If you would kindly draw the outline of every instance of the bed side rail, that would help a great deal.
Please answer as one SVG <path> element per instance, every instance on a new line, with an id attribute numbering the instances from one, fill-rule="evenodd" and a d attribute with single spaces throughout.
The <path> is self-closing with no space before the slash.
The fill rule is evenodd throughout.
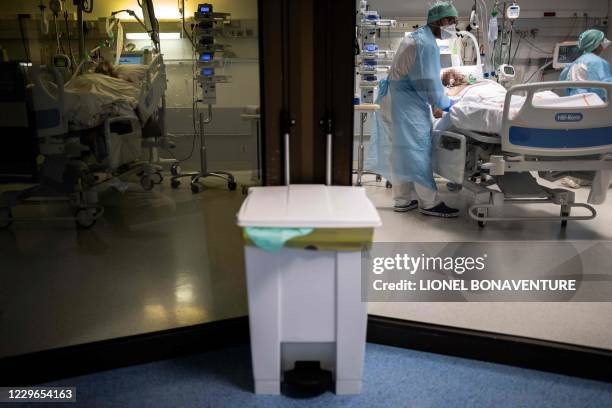
<path id="1" fill-rule="evenodd" d="M 513 86 L 506 95 L 503 116 L 502 141 L 502 150 L 513 153 L 538 156 L 580 156 L 612 152 L 612 104 L 608 101 L 600 105 L 567 107 L 543 106 L 534 104 L 536 93 L 541 91 L 574 88 L 593 88 L 606 90 L 608 97 L 612 96 L 612 83 L 602 82 L 580 82 L 558 81 Z M 511 98 L 527 93 L 525 102 L 516 114 L 511 119 Z M 585 98 L 586 104 L 590 102 Z"/>
<path id="2" fill-rule="evenodd" d="M 138 111 L 140 119 L 145 123 L 153 112 L 162 104 L 161 100 L 163 97 L 167 88 L 165 68 L 162 54 L 158 54 L 152 60 L 147 71 L 145 82 L 142 87 L 140 93 Z"/>
<path id="3" fill-rule="evenodd" d="M 32 104 L 35 117 L 38 137 L 56 136 L 66 133 L 67 129 L 67 124 L 65 114 L 65 102 L 64 83 L 62 75 L 55 67 L 42 65 L 43 66 L 32 66 L 29 70 L 33 85 L 31 89 Z M 49 73 L 53 76 L 57 91 L 56 96 L 51 93 L 43 82 L 43 73 Z"/>

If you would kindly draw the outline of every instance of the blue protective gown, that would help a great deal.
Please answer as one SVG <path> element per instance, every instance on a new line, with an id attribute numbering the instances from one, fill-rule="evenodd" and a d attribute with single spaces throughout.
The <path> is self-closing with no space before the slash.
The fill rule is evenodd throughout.
<path id="1" fill-rule="evenodd" d="M 444 109 L 450 107 L 450 100 L 446 95 L 440 77 L 440 51 L 433 34 L 428 26 L 424 26 L 410 34 L 416 45 L 416 58 L 408 73 L 399 79 L 389 79 L 387 84 L 382 80 L 379 95 L 379 99 L 385 96 L 388 88 L 391 98 L 391 126 L 386 126 L 380 113 L 376 113 L 372 139 L 368 151 L 366 163 L 368 168 L 386 177 L 391 169 L 393 183 L 415 182 L 435 191 L 437 190 L 433 175 L 431 155 L 431 130 L 432 124 L 431 105 Z M 391 133 L 390 138 L 387 132 Z"/>
<path id="2" fill-rule="evenodd" d="M 569 81 L 570 71 L 581 64 L 586 68 L 587 76 L 584 80 L 589 81 L 612 82 L 612 75 L 609 63 L 602 58 L 592 53 L 585 53 L 570 65 L 563 70 L 560 76 L 561 81 Z M 570 88 L 566 90 L 567 95 L 572 95 L 591 92 L 598 94 L 605 102 L 608 98 L 604 89 L 596 88 Z"/>
<path id="3" fill-rule="evenodd" d="M 373 126 L 371 132 L 371 137 L 366 150 L 366 155 L 364 163 L 365 168 L 369 171 L 373 171 L 388 180 L 392 180 L 390 162 L 391 146 L 392 148 L 390 123 L 386 123 L 383 110 L 373 113 Z M 384 79 L 379 82 L 378 95 L 375 103 L 379 105 L 384 109 L 385 100 L 388 94 L 389 83 L 388 79 Z"/>

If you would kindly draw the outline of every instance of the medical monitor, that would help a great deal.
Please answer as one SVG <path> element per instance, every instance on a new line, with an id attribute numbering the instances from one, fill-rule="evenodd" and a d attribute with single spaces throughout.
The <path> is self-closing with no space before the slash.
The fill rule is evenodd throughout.
<path id="1" fill-rule="evenodd" d="M 134 64 L 142 64 L 144 55 L 143 53 L 122 53 L 119 59 L 119 64 L 123 65 Z"/>
<path id="2" fill-rule="evenodd" d="M 563 69 L 568 65 L 572 63 L 582 55 L 582 52 L 578 48 L 578 42 L 570 42 L 558 43 L 555 47 L 554 55 L 553 60 L 553 69 Z"/>

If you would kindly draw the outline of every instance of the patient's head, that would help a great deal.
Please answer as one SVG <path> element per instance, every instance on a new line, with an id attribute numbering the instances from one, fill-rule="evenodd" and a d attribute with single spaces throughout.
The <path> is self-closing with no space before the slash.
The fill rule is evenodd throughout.
<path id="1" fill-rule="evenodd" d="M 96 65 L 95 72 L 98 73 L 113 77 L 117 77 L 114 67 L 112 63 L 108 61 L 101 61 Z"/>
<path id="2" fill-rule="evenodd" d="M 449 87 L 464 85 L 468 85 L 468 82 L 463 74 L 456 70 L 452 69 L 447 69 L 442 75 L 442 82 L 444 86 Z"/>

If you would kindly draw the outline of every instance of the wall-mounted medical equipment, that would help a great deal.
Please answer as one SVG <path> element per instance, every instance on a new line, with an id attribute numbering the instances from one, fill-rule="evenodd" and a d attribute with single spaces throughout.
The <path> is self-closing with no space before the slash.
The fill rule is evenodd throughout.
<path id="1" fill-rule="evenodd" d="M 553 57 L 553 69 L 563 69 L 568 65 L 572 63 L 582 55 L 582 52 L 579 50 L 577 41 L 570 42 L 565 42 L 556 44 Z"/>
<path id="2" fill-rule="evenodd" d="M 502 83 L 511 81 L 515 78 L 516 74 L 515 68 L 512 65 L 504 64 L 500 66 L 499 66 L 497 70 L 497 76 L 499 80 L 499 82 L 503 82 Z"/>
<path id="3" fill-rule="evenodd" d="M 514 20 L 520 17 L 520 6 L 516 3 L 514 3 L 506 8 L 506 18 L 511 19 L 509 20 Z"/>
<path id="4" fill-rule="evenodd" d="M 359 48 L 361 52 L 357 57 L 357 72 L 360 77 L 359 83 L 361 103 L 366 104 L 374 104 L 375 91 L 378 85 L 378 72 L 384 72 L 385 68 L 378 62 L 392 58 L 392 54 L 388 51 L 380 50 L 377 41 L 378 35 L 381 28 L 396 27 L 396 20 L 383 19 L 379 17 L 378 11 L 370 10 L 366 0 L 360 1 L 357 19 L 357 31 Z"/>
<path id="5" fill-rule="evenodd" d="M 200 170 L 195 172 L 180 172 L 179 162 L 171 167 L 172 179 L 171 184 L 172 188 L 178 188 L 180 184 L 180 178 L 189 177 L 191 181 L 190 185 L 192 193 L 197 193 L 201 190 L 200 179 L 211 177 L 219 178 L 227 182 L 227 186 L 230 191 L 236 190 L 237 184 L 233 175 L 224 171 L 208 171 L 207 152 L 205 133 L 205 126 L 213 121 L 213 111 L 212 106 L 217 103 L 217 84 L 229 82 L 231 78 L 225 75 L 219 74 L 217 70 L 225 65 L 225 58 L 222 53 L 225 49 L 225 45 L 218 43 L 218 38 L 222 33 L 222 25 L 230 20 L 230 14 L 215 12 L 211 3 L 202 3 L 197 6 L 193 19 L 192 44 L 195 57 L 194 66 L 196 72 L 194 78 L 193 115 L 198 118 L 198 126 L 197 130 L 194 118 L 194 138 L 199 134 L 200 142 Z M 199 109 L 200 104 L 207 105 L 207 117 Z"/>
<path id="6" fill-rule="evenodd" d="M 223 44 L 218 44 L 215 24 L 221 23 L 230 16 L 225 12 L 221 15 L 213 12 L 213 5 L 209 3 L 199 4 L 194 15 L 194 27 L 193 36 L 195 48 L 197 72 L 196 77 L 201 93 L 200 102 L 204 104 L 213 105 L 217 103 L 217 97 L 216 93 L 217 83 L 228 82 L 228 78 L 221 75 L 217 75 L 216 68 L 220 67 L 224 63 L 224 58 L 220 56 L 219 51 L 224 49 Z"/>
<path id="7" fill-rule="evenodd" d="M 71 60 L 69 56 L 64 54 L 57 54 L 53 56 L 53 66 L 59 69 L 70 69 L 71 67 Z"/>

